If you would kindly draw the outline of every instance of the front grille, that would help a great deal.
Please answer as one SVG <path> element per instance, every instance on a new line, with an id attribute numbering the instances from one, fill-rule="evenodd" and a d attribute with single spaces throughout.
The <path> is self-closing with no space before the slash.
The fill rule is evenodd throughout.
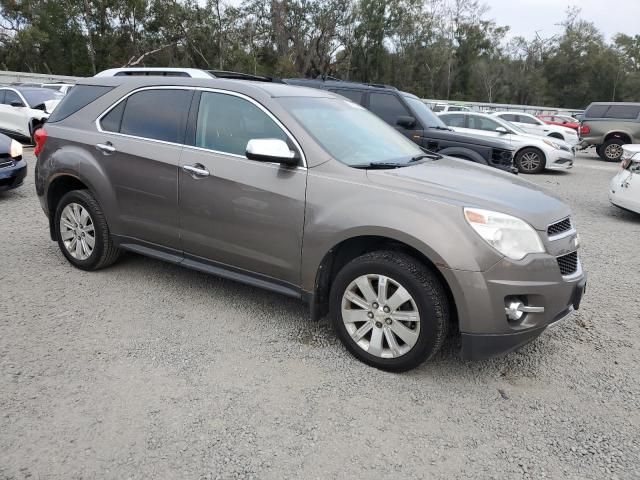
<path id="1" fill-rule="evenodd" d="M 573 252 L 556 258 L 562 275 L 565 276 L 570 275 L 576 272 L 578 268 L 578 256 L 577 252 Z"/>
<path id="2" fill-rule="evenodd" d="M 572 226 L 570 217 L 563 220 L 553 224 L 548 227 L 547 232 L 550 237 L 563 233 L 572 229 Z"/>
<path id="3" fill-rule="evenodd" d="M 8 167 L 13 166 L 15 162 L 14 161 L 12 158 L 6 159 L 8 158 L 0 158 L 0 168 Z"/>
<path id="4" fill-rule="evenodd" d="M 493 149 L 492 152 L 492 163 L 496 164 L 509 166 L 513 164 L 513 152 L 509 150 Z"/>

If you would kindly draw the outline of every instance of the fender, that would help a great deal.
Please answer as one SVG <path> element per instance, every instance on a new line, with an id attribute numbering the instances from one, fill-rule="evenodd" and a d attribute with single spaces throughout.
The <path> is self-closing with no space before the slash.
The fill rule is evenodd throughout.
<path id="1" fill-rule="evenodd" d="M 636 143 L 633 136 L 630 132 L 620 129 L 609 130 L 606 134 L 603 135 L 603 140 L 610 136 L 614 138 L 618 138 L 620 139 L 624 137 L 626 135 L 631 141 L 631 143 Z"/>
<path id="2" fill-rule="evenodd" d="M 467 148 L 461 147 L 447 147 L 440 150 L 437 153 L 448 156 L 461 156 L 476 163 L 484 165 L 488 165 L 488 162 L 480 154 L 473 150 Z"/>

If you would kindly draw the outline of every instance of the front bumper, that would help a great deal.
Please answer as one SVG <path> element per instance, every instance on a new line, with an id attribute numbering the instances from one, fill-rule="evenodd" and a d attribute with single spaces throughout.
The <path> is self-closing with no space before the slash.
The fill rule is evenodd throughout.
<path id="1" fill-rule="evenodd" d="M 447 270 L 442 272 L 451 286 L 457 310 L 459 327 L 462 339 L 462 357 L 468 359 L 483 359 L 503 354 L 515 350 L 538 337 L 546 328 L 558 322 L 579 308 L 586 285 L 586 276 L 578 260 L 577 271 L 564 277 L 561 273 L 557 258 L 549 254 L 534 254 L 518 262 L 503 259 L 487 271 L 479 272 Z M 526 313 L 517 321 L 509 320 L 505 312 L 505 303 L 508 298 L 518 298 L 526 305 L 545 309 L 534 313 Z"/>
<path id="2" fill-rule="evenodd" d="M 575 156 L 573 152 L 569 152 L 564 150 L 555 150 L 554 152 L 547 155 L 546 169 L 553 170 L 567 170 L 572 168 L 574 163 Z"/>
<path id="3" fill-rule="evenodd" d="M 14 162 L 8 166 L 0 167 L 0 191 L 10 190 L 18 187 L 22 184 L 27 173 L 27 165 L 26 160 L 22 159 Z"/>

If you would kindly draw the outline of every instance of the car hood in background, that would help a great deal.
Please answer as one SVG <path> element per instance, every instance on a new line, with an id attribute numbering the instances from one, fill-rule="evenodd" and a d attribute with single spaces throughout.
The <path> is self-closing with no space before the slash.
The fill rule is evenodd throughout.
<path id="1" fill-rule="evenodd" d="M 407 167 L 385 170 L 367 170 L 368 178 L 374 183 L 401 190 L 409 191 L 463 206 L 482 208 L 512 215 L 525 220 L 538 230 L 546 230 L 547 226 L 570 215 L 570 209 L 566 204 L 538 186 L 509 173 L 502 172 L 490 167 L 481 166 L 468 161 L 445 157 L 440 160 L 428 161 Z"/>

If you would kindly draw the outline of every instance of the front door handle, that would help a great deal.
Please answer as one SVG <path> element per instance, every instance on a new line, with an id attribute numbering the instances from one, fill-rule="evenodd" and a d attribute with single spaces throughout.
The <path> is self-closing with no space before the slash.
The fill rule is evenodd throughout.
<path id="1" fill-rule="evenodd" d="M 106 154 L 111 154 L 115 152 L 116 152 L 116 148 L 109 142 L 108 142 L 104 144 L 100 143 L 96 145 L 96 148 Z"/>
<path id="2" fill-rule="evenodd" d="M 211 173 L 202 165 L 198 163 L 192 165 L 183 165 L 182 167 L 183 171 L 195 177 L 208 177 Z"/>

